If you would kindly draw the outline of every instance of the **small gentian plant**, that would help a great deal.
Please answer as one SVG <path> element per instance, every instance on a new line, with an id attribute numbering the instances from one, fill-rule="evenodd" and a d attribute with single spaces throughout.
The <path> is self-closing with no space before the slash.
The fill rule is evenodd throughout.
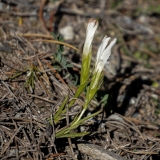
<path id="1" fill-rule="evenodd" d="M 100 88 L 102 84 L 104 75 L 103 70 L 104 66 L 107 64 L 110 54 L 111 56 L 111 51 L 112 47 L 116 44 L 117 39 L 115 38 L 111 41 L 109 45 L 108 44 L 110 40 L 110 37 L 105 36 L 100 45 L 98 49 L 95 64 L 93 69 L 91 67 L 92 47 L 92 43 L 95 32 L 98 26 L 98 21 L 94 20 L 95 19 L 90 19 L 88 25 L 86 35 L 86 39 L 84 45 L 82 57 L 82 63 L 80 79 L 80 84 L 75 94 L 74 99 L 78 98 L 82 92 L 86 89 L 87 89 L 86 98 L 81 112 L 79 115 L 75 116 L 74 120 L 70 123 L 69 127 L 62 130 L 56 133 L 56 137 L 58 138 L 65 137 L 70 137 L 81 136 L 86 134 L 88 133 L 77 133 L 74 135 L 70 133 L 70 131 L 76 128 L 80 125 L 82 125 L 85 121 L 86 120 L 100 113 L 100 111 L 97 112 L 92 114 L 87 117 L 82 118 L 89 105 L 91 101 L 94 97 L 97 92 Z M 62 104 L 60 108 L 61 109 L 63 114 L 66 112 L 66 109 L 63 110 L 67 101 L 68 97 L 66 97 Z M 75 100 L 73 100 L 68 104 L 68 108 L 72 107 L 73 103 L 74 105 Z M 59 116 L 61 112 L 59 111 L 58 111 L 55 117 L 59 117 Z M 59 121 L 62 117 L 55 119 L 55 122 Z M 92 74 L 91 75 L 90 70 L 93 70 Z"/>
<path id="2" fill-rule="evenodd" d="M 103 75 L 104 77 L 103 70 L 104 66 L 106 65 L 110 55 L 111 55 L 111 50 L 112 48 L 115 44 L 117 40 L 115 37 L 113 40 L 113 42 L 112 40 L 108 46 L 108 44 L 110 37 L 106 38 L 108 37 L 105 36 L 100 45 L 98 49 L 96 60 L 93 73 L 92 75 L 91 82 L 88 88 L 87 89 L 87 94 L 85 103 L 82 111 L 80 115 L 77 120 L 77 121 L 81 119 L 82 116 L 86 110 L 90 102 L 94 97 L 96 93 L 100 88 L 102 84 L 103 80 Z"/>

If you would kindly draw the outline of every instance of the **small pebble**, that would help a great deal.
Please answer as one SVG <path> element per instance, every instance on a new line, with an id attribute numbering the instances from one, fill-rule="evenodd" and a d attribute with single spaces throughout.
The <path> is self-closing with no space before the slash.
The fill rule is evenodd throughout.
<path id="1" fill-rule="evenodd" d="M 132 97 L 129 102 L 130 105 L 134 105 L 136 103 L 136 99 L 133 97 Z"/>
<path id="2" fill-rule="evenodd" d="M 141 118 L 141 114 L 137 112 L 133 114 L 132 117 L 133 118 Z"/>
<path id="3" fill-rule="evenodd" d="M 124 120 L 119 116 L 115 114 L 113 114 L 109 116 L 108 119 L 111 120 L 116 120 L 122 122 L 124 122 Z"/>
<path id="4" fill-rule="evenodd" d="M 80 126 L 80 131 L 82 132 L 86 131 L 85 127 L 84 126 Z"/>
<path id="5" fill-rule="evenodd" d="M 74 31 L 72 26 L 66 26 L 62 28 L 61 28 L 59 32 L 60 32 L 60 35 L 61 33 L 64 38 L 64 40 L 73 40 L 74 36 Z"/>

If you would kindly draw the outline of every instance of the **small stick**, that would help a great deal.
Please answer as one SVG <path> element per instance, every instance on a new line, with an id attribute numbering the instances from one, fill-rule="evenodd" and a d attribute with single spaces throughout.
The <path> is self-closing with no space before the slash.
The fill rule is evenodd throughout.
<path id="1" fill-rule="evenodd" d="M 99 146 L 94 144 L 89 143 L 85 141 L 80 140 L 77 145 L 79 150 L 83 153 L 84 153 L 94 158 L 94 159 L 103 160 L 125 160 L 124 158 L 114 153 L 108 152 L 110 151 L 106 150 Z"/>

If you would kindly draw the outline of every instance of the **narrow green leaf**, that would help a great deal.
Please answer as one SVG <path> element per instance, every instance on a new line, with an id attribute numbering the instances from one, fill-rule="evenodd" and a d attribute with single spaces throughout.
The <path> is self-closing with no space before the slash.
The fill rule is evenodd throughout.
<path id="1" fill-rule="evenodd" d="M 59 115 L 63 112 L 62 111 L 64 108 L 68 99 L 68 95 L 69 96 L 68 94 L 65 99 L 63 101 L 59 109 L 55 115 L 54 117 L 54 121 L 56 124 L 59 120 L 59 117 L 58 119 Z"/>
<path id="2" fill-rule="evenodd" d="M 98 111 L 80 120 L 77 124 L 77 125 L 81 125 L 87 120 L 97 115 L 101 112 L 103 111 L 101 110 Z"/>
<path id="3" fill-rule="evenodd" d="M 58 137 L 56 135 L 56 138 L 69 138 L 81 137 L 86 135 L 90 133 L 91 132 L 83 132 L 81 133 L 71 133 L 58 136 Z"/>

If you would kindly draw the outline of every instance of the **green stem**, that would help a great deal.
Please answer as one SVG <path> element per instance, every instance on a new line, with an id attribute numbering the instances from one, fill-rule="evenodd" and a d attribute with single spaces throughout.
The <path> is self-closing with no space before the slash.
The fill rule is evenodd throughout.
<path id="1" fill-rule="evenodd" d="M 86 110 L 85 107 L 80 114 L 77 119 L 73 124 L 73 125 L 77 125 L 76 124 L 81 118 Z"/>

